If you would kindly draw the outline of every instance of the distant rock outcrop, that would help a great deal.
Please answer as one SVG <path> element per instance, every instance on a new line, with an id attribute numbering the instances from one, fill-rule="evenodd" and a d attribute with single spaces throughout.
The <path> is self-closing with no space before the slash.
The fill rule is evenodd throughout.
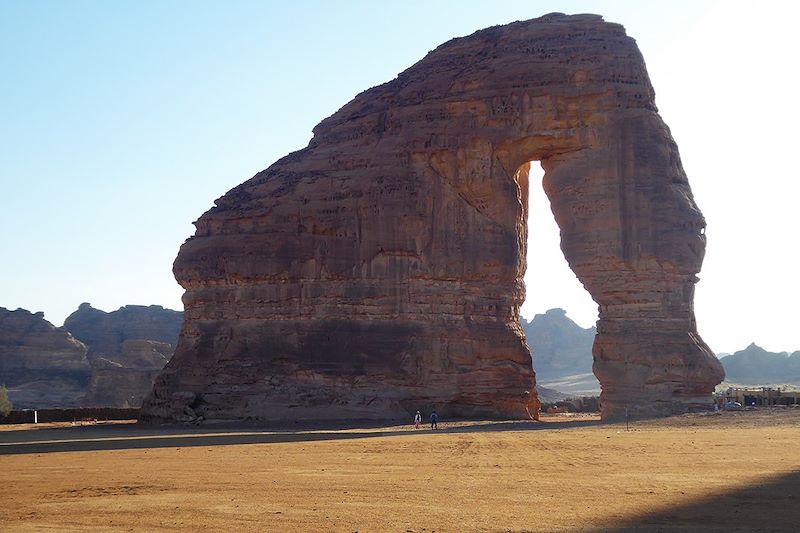
<path id="1" fill-rule="evenodd" d="M 77 310 L 67 317 L 63 327 L 69 331 L 79 340 L 89 347 L 88 358 L 93 359 L 100 357 L 126 365 L 123 343 L 128 340 L 151 340 L 176 345 L 183 319 L 183 313 L 155 305 L 148 306 L 128 305 L 112 312 L 106 312 L 94 308 L 88 303 L 82 303 Z"/>
<path id="2" fill-rule="evenodd" d="M 786 352 L 774 353 L 760 347 L 752 342 L 747 348 L 722 358 L 721 362 L 725 370 L 727 381 L 738 384 L 751 385 L 800 384 L 800 351 L 795 351 L 791 355 Z"/>
<path id="3" fill-rule="evenodd" d="M 115 361 L 101 357 L 91 360 L 92 371 L 91 378 L 84 402 L 86 405 L 101 406 L 138 407 L 151 389 L 155 379 L 173 354 L 175 348 L 174 344 L 148 340 L 127 340 L 122 343 L 121 355 Z"/>
<path id="4" fill-rule="evenodd" d="M 540 390 L 544 387 L 556 390 L 567 395 L 594 395 L 600 393 L 600 385 L 592 371 L 592 347 L 596 333 L 596 327 L 583 328 L 567 317 L 565 309 L 549 309 L 543 314 L 536 314 L 530 322 L 522 318 L 520 322 L 533 358 L 533 364 Z"/>
<path id="5" fill-rule="evenodd" d="M 521 325 L 525 333 L 527 342 L 532 352 L 534 366 L 539 383 L 572 375 L 592 372 L 592 346 L 596 333 L 596 327 L 582 328 L 566 316 L 566 310 L 555 308 L 547 311 L 543 314 L 536 314 L 530 322 L 521 318 Z"/>
<path id="6" fill-rule="evenodd" d="M 90 377 L 91 368 L 87 356 L 88 348 L 64 329 L 56 327 L 45 319 L 43 313 L 34 313 L 21 309 L 11 311 L 0 307 L 0 384 L 7 385 L 9 398 L 16 408 L 39 408 L 80 406 Z"/>
<path id="7" fill-rule="evenodd" d="M 31 313 L 22 309 L 11 311 L 0 307 L 0 383 L 7 386 L 10 399 L 16 408 L 41 408 L 86 406 L 133 407 L 141 405 L 144 396 L 150 392 L 154 380 L 173 354 L 182 320 L 182 313 L 157 306 L 126 306 L 109 314 L 83 303 L 66 321 L 64 327 L 58 328 L 44 319 L 43 313 Z"/>
<path id="8" fill-rule="evenodd" d="M 152 387 L 153 381 L 169 360 L 174 351 L 183 318 L 183 313 L 158 306 L 145 306 L 129 305 L 108 313 L 91 307 L 89 303 L 84 303 L 65 320 L 64 327 L 89 347 L 88 356 L 92 369 L 91 377 L 84 401 L 85 405 L 110 406 L 138 406 Z"/>

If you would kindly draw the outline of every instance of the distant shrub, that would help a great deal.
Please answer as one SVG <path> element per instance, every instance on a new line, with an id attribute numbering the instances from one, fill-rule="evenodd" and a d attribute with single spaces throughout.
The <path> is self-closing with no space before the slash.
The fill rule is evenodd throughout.
<path id="1" fill-rule="evenodd" d="M 0 419 L 5 417 L 9 415 L 13 407 L 11 402 L 8 397 L 7 389 L 4 385 L 0 385 Z"/>

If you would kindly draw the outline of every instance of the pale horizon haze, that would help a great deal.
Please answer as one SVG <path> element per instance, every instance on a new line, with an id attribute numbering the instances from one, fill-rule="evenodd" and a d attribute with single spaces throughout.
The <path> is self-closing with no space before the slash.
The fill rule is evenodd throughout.
<path id="1" fill-rule="evenodd" d="M 0 191 L 5 204 L 0 211 L 0 307 L 41 311 L 57 326 L 84 301 L 109 312 L 127 304 L 158 305 L 181 310 L 181 291 L 170 270 L 180 244 L 195 231 L 191 224 L 223 194 L 283 156 L 308 145 L 313 127 L 364 90 L 388 81 L 442 43 L 489 26 L 538 17 L 551 12 L 600 14 L 608 21 L 623 24 L 644 54 L 660 113 L 677 142 L 695 199 L 706 217 L 708 248 L 694 299 L 699 332 L 715 353 L 740 351 L 753 341 L 769 351 L 800 351 L 797 227 L 798 173 L 797 42 L 798 7 L 792 2 L 681 1 L 653 3 L 630 1 L 462 1 L 383 3 L 371 2 L 142 1 L 138 2 L 63 1 L 0 2 Z M 584 328 L 595 324 L 597 308 L 560 255 L 558 231 L 541 187 L 541 170 L 535 164 L 531 174 L 530 233 L 525 318 L 558 306 Z"/>

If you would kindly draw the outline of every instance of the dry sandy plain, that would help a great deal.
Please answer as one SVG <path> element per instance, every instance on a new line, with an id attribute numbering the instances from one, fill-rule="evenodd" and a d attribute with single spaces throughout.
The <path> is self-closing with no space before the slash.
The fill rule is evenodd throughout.
<path id="1" fill-rule="evenodd" d="M 470 531 L 800 531 L 800 409 L 682 416 L 631 424 L 600 424 L 595 417 L 547 417 L 541 422 L 444 422 L 438 431 L 398 427 L 321 430 L 306 429 L 154 428 L 131 424 L 7 426 L 0 429 L 0 531 L 377 531 L 421 532 Z"/>

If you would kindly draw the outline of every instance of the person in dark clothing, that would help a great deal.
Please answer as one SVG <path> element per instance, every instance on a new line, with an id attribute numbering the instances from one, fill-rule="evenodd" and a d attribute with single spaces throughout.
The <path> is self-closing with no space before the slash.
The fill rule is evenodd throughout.
<path id="1" fill-rule="evenodd" d="M 431 413 L 430 417 L 431 423 L 431 429 L 438 429 L 438 415 L 435 409 Z"/>

